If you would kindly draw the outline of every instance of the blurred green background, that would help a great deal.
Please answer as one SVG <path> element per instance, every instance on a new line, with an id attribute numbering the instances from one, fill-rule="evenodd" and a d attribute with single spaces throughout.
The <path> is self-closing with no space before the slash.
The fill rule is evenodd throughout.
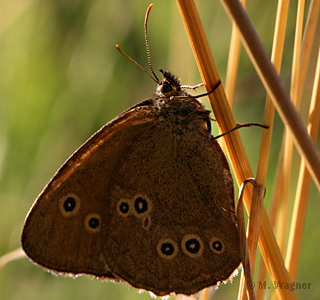
<path id="1" fill-rule="evenodd" d="M 127 108 L 152 96 L 155 90 L 155 83 L 116 50 L 115 43 L 119 44 L 124 51 L 147 69 L 143 24 L 146 9 L 150 2 L 143 0 L 48 0 L 44 1 L 28 0 L 1 0 L 0 5 L 0 256 L 20 247 L 20 237 L 25 217 L 36 197 L 63 162 L 89 137 L 102 126 Z M 54 276 L 37 267 L 24 258 L 10 263 L 0 270 L 0 299 L 151 299 L 148 293 L 140 293 L 124 284 L 101 282 L 85 277 L 74 279 Z M 155 1 L 149 20 L 149 40 L 152 62 L 155 69 L 162 68 L 171 70 L 182 79 L 183 84 L 193 85 L 201 81 L 175 1 Z M 320 299 L 320 288 L 317 284 L 320 277 L 319 258 L 320 241 L 319 218 L 319 192 L 312 186 L 297 281 L 311 283 L 311 290 L 297 290 L 297 295 L 313 299 Z M 236 92 L 234 111 L 237 123 L 262 122 L 265 96 L 265 92 L 246 54 L 242 49 Z M 224 82 L 230 41 L 231 27 L 229 19 L 218 0 L 208 1 L 196 1 L 221 77 Z M 249 1 L 248 10 L 268 50 L 271 49 L 276 8 L 276 1 Z M 269 205 L 283 129 L 282 121 L 276 117 L 267 186 L 266 208 Z M 296 1 L 292 1 L 282 73 L 285 83 L 289 86 L 291 65 Z M 254 171 L 256 169 L 261 130 L 255 128 L 240 130 Z M 221 286 L 216 293 L 216 298 L 236 299 L 239 276 L 233 282 Z M 313 81 L 311 69 L 303 102 L 307 104 L 310 97 L 310 87 Z M 292 176 L 293 196 L 299 159 L 295 152 L 294 172 Z M 214 124 L 214 135 L 218 131 Z M 303 109 L 304 119 L 307 110 Z M 315 62 L 315 50 L 312 57 Z M 207 99 L 202 100 L 208 106 Z"/>

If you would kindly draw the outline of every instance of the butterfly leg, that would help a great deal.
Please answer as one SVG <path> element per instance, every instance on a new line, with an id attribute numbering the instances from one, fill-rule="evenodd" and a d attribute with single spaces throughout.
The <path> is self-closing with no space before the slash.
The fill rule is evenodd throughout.
<path id="1" fill-rule="evenodd" d="M 212 135 L 211 131 L 212 129 L 211 123 L 211 119 L 208 115 L 207 118 L 205 120 L 207 124 L 207 127 L 209 139 L 210 139 Z"/>
<path id="2" fill-rule="evenodd" d="M 190 89 L 195 90 L 200 87 L 205 85 L 203 84 L 205 83 L 201 83 L 193 86 L 185 85 L 181 85 L 181 88 L 186 89 Z"/>

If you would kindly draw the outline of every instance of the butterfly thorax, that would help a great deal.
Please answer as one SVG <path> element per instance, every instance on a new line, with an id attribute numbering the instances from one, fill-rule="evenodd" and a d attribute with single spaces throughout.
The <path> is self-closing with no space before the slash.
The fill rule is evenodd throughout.
<path id="1" fill-rule="evenodd" d="M 210 111 L 205 109 L 201 102 L 193 96 L 181 89 L 181 82 L 176 76 L 169 72 L 161 69 L 159 70 L 163 75 L 163 79 L 159 81 L 155 96 L 153 99 L 153 105 L 160 109 L 158 111 L 159 116 L 164 117 L 164 121 L 168 121 L 176 127 L 181 127 L 182 132 L 184 127 L 192 127 L 197 128 L 205 126 L 209 119 Z"/>

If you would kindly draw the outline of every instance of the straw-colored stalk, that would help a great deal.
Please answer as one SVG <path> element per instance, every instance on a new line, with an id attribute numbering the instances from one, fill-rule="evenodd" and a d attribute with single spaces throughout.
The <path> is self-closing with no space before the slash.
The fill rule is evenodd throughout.
<path id="1" fill-rule="evenodd" d="M 310 3 L 302 44 L 300 48 L 302 26 L 302 9 L 300 4 L 298 8 L 297 21 L 296 27 L 298 32 L 295 40 L 299 50 L 295 50 L 294 53 L 293 73 L 292 82 L 296 87 L 292 89 L 292 94 L 297 107 L 299 106 L 309 60 L 319 12 L 320 4 L 320 0 L 315 0 Z M 295 200 L 294 208 L 286 257 L 286 264 L 292 281 L 295 281 L 296 273 L 301 245 L 303 231 L 303 227 L 306 213 L 308 193 L 310 182 L 310 176 L 302 160 L 299 177 L 297 192 Z M 279 219 L 283 218 L 287 212 L 280 203 L 282 199 L 288 199 L 287 191 L 289 187 L 285 187 L 284 178 L 284 165 L 287 164 L 287 175 L 288 173 L 288 165 L 292 165 L 285 153 L 284 146 L 288 139 L 284 137 L 275 182 L 275 189 L 273 194 L 270 212 L 270 221 L 274 230 L 280 206 L 282 209 L 283 216 L 279 215 Z M 316 132 L 319 126 L 315 124 L 318 120 L 317 118 L 310 120 L 309 127 L 309 133 L 315 142 Z M 266 280 L 266 274 L 265 267 L 261 264 L 257 281 L 262 282 Z M 286 224 L 279 225 L 281 234 L 280 239 L 284 248 Z M 263 299 L 265 290 L 259 289 L 257 292 L 257 299 Z M 314 90 L 313 101 L 319 99 Z M 311 117 L 311 112 L 318 111 L 311 108 L 310 109 L 310 118 L 314 117 L 315 113 Z M 313 87 L 315 87 L 319 84 L 316 79 Z M 301 57 L 299 56 L 301 47 Z M 313 102 L 313 107 L 317 104 Z M 289 180 L 285 181 L 289 184 Z"/>
<path id="2" fill-rule="evenodd" d="M 295 201 L 292 221 L 291 224 L 290 233 L 286 258 L 286 265 L 288 268 L 292 280 L 295 280 L 302 238 L 308 200 L 311 177 L 305 165 L 304 161 L 301 161 L 300 170 Z M 320 47 L 319 52 L 313 91 L 312 96 L 309 114 L 309 119 L 308 132 L 316 143 L 319 131 L 320 111 Z"/>
<path id="3" fill-rule="evenodd" d="M 279 74 L 280 73 L 283 51 L 288 14 L 289 0 L 282 0 L 278 2 L 276 18 L 275 29 L 273 41 L 273 45 L 271 59 Z M 269 159 L 269 155 L 270 151 L 271 143 L 272 132 L 263 132 L 261 142 L 259 158 L 257 172 L 257 178 L 261 177 L 261 182 L 265 183 L 266 179 L 267 170 L 267 166 Z M 269 95 L 267 95 L 265 107 L 265 113 L 264 122 L 267 124 L 273 124 L 275 112 L 275 107 Z M 262 261 L 259 272 L 260 271 L 257 282 L 264 282 L 266 275 L 266 270 L 265 266 Z M 264 294 L 264 289 L 256 289 L 257 299 L 262 299 Z M 273 226 L 271 220 L 271 225 Z"/>
<path id="4" fill-rule="evenodd" d="M 269 95 L 267 95 L 265 106 L 264 124 L 267 124 L 271 127 L 267 131 L 263 131 L 261 140 L 257 171 L 256 176 L 256 180 L 260 186 L 265 185 L 271 145 L 272 132 L 275 112 L 275 107 Z M 280 73 L 285 35 L 289 3 L 288 0 L 278 1 L 276 20 L 271 60 L 279 74 Z M 256 246 L 259 232 L 261 211 L 263 199 L 255 198 L 255 206 L 252 206 L 250 213 L 250 221 L 252 218 L 256 222 L 249 222 L 248 239 L 253 241 L 249 243 L 250 247 L 249 249 L 251 256 L 251 261 L 252 267 L 254 270 L 256 251 Z M 262 289 L 256 289 L 257 295 L 257 299 L 259 299 Z M 241 282 L 241 286 L 246 285 L 242 275 Z M 242 299 L 246 296 L 242 293 Z M 244 289 L 242 286 L 242 292 Z"/>

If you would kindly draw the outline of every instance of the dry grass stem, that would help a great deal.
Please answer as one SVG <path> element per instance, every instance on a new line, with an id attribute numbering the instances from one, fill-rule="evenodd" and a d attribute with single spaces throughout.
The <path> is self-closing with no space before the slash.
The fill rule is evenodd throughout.
<path id="1" fill-rule="evenodd" d="M 288 268 L 291 279 L 295 281 L 302 238 L 308 200 L 311 179 L 309 173 L 306 168 L 303 160 L 300 166 L 300 170 L 295 201 L 293 215 L 291 225 L 286 258 L 286 265 Z M 316 142 L 318 137 L 320 120 L 320 47 L 319 50 L 318 59 L 315 78 L 309 113 L 309 118 L 308 131 L 313 140 Z"/>
<path id="2" fill-rule="evenodd" d="M 304 161 L 301 162 L 298 184 L 295 201 L 288 246 L 286 258 L 286 264 L 289 270 L 291 278 L 294 280 L 296 276 L 296 272 L 301 244 L 303 228 L 307 205 L 307 200 L 310 183 L 310 176 L 305 167 Z M 319 14 L 320 4 L 320 0 L 313 0 L 310 4 L 302 46 L 302 50 L 299 69 L 299 78 L 296 83 L 299 87 L 296 92 L 297 101 L 297 105 L 299 105 L 306 75 L 307 65 L 308 67 L 311 48 L 313 43 L 314 35 Z M 318 121 L 319 117 L 317 115 L 318 111 L 314 108 L 317 106 L 316 100 L 319 99 L 318 89 L 319 83 L 319 57 L 314 84 L 314 88 L 311 103 L 309 118 L 309 126 L 308 131 L 313 140 L 316 141 L 318 130 Z"/>
<path id="3" fill-rule="evenodd" d="M 234 22 L 232 25 L 232 31 L 230 47 L 229 52 L 228 65 L 227 69 L 225 89 L 227 97 L 231 108 L 233 105 L 234 96 L 238 67 L 241 47 L 240 34 L 237 27 Z M 239 289 L 238 298 L 240 300 L 246 300 L 248 296 L 247 294 L 245 274 L 244 268 L 241 273 L 240 285 Z M 252 257 L 250 257 L 251 264 L 251 268 L 252 274 L 254 271 L 254 261 Z M 246 5 L 246 0 L 240 0 L 244 8 Z M 249 254 L 252 253 L 250 249 Z M 251 207 L 252 208 L 253 204 Z"/>
<path id="4" fill-rule="evenodd" d="M 245 224 L 243 205 L 243 194 L 245 187 L 247 183 L 251 182 L 254 186 L 257 185 L 254 178 L 247 179 L 241 186 L 240 189 L 237 211 L 238 226 L 240 239 L 240 253 L 241 253 L 243 269 L 242 274 L 238 297 L 239 300 L 244 300 L 249 298 L 251 300 L 256 299 L 253 288 L 246 289 L 246 282 L 249 283 L 253 282 L 252 275 L 253 270 L 250 263 L 251 257 L 250 258 L 246 235 Z M 252 202 L 251 208 L 255 206 Z M 260 202 L 263 203 L 263 201 Z"/>
<path id="5" fill-rule="evenodd" d="M 0 269 L 6 265 L 8 263 L 17 259 L 19 259 L 25 257 L 26 257 L 26 255 L 22 248 L 19 248 L 6 254 L 1 257 L 0 258 Z"/>
<path id="6" fill-rule="evenodd" d="M 308 65 L 309 65 L 309 60 L 313 42 L 317 23 L 319 16 L 320 0 L 311 0 L 309 7 L 308 15 L 305 28 L 301 50 L 300 68 L 299 73 L 299 78 L 297 84 L 298 84 L 297 93 L 297 99 L 300 99 L 302 93 Z"/>
<path id="7" fill-rule="evenodd" d="M 233 24 L 232 27 L 232 31 L 230 43 L 229 52 L 228 62 L 226 75 L 225 86 L 225 91 L 230 107 L 234 106 L 233 105 L 234 95 L 239 61 L 241 45 L 240 40 L 240 35 L 238 30 L 235 24 Z M 223 151 L 226 151 L 226 149 L 224 141 L 222 140 L 220 144 Z M 245 7 L 246 1 L 246 0 L 240 0 Z"/>
<path id="8" fill-rule="evenodd" d="M 307 200 L 309 193 L 310 181 L 311 181 L 309 173 L 306 169 L 304 161 L 301 162 L 301 163 L 294 207 L 290 230 L 287 253 L 286 254 L 286 265 L 288 268 L 292 280 L 295 280 L 299 256 L 300 251 L 307 205 Z M 313 42 L 317 22 L 319 14 L 320 4 L 320 0 L 313 0 L 310 4 L 302 46 L 301 56 L 299 70 L 299 78 L 296 83 L 299 87 L 296 92 L 297 101 L 298 105 L 300 102 L 303 86 L 305 80 L 307 67 L 309 63 L 310 54 Z M 319 105 L 317 101 L 319 102 L 319 56 L 318 61 L 310 109 L 308 131 L 315 142 L 317 139 L 319 123 Z"/>
<path id="9" fill-rule="evenodd" d="M 286 134 L 284 134 L 284 144 L 282 149 L 283 153 L 282 157 L 284 161 L 280 164 L 283 168 L 283 176 L 281 201 L 279 219 L 278 242 L 280 248 L 283 254 L 285 249 L 286 234 L 288 214 L 288 209 L 289 193 L 292 164 L 293 146 L 293 137 L 286 127 Z M 300 99 L 297 98 L 298 78 L 299 78 L 300 62 L 301 45 L 303 26 L 303 17 L 304 13 L 305 1 L 303 0 L 298 1 L 295 35 L 293 55 L 291 85 L 290 92 L 293 103 L 297 110 L 299 107 Z"/>
<path id="10" fill-rule="evenodd" d="M 270 127 L 270 131 L 263 131 L 262 136 L 258 164 L 256 179 L 258 184 L 263 185 L 265 184 L 271 144 L 272 132 L 273 125 L 275 112 L 275 107 L 269 95 L 267 95 L 265 109 L 264 124 L 268 124 Z M 273 43 L 273 47 L 272 51 L 271 60 L 275 67 L 279 74 L 280 73 L 283 51 L 288 14 L 289 2 L 288 0 L 282 0 L 278 2 L 278 3 L 274 36 Z M 259 274 L 257 282 L 263 282 L 266 277 L 266 268 L 262 260 L 261 262 Z M 257 289 L 257 299 L 262 299 L 264 294 L 264 289 Z M 271 224 L 273 228 L 275 223 L 270 220 Z M 256 250 L 250 250 L 251 252 Z"/>
<path id="11" fill-rule="evenodd" d="M 210 299 L 210 294 L 211 288 L 207 288 L 207 289 L 202 290 L 199 297 L 199 300 L 206 300 Z"/>
<path id="12" fill-rule="evenodd" d="M 265 185 L 271 145 L 272 131 L 274 119 L 275 112 L 275 108 L 273 104 L 269 95 L 267 95 L 265 109 L 264 124 L 269 125 L 269 130 L 262 131 L 262 136 L 261 140 L 258 164 L 257 170 L 256 181 L 258 185 L 255 189 L 257 193 L 257 200 L 261 199 L 261 186 Z M 276 20 L 272 57 L 271 59 L 277 71 L 280 72 L 282 58 L 286 24 L 287 20 L 288 8 L 289 4 L 287 0 L 279 2 L 277 15 Z M 251 218 L 256 219 L 256 214 L 258 214 L 258 220 L 252 223 L 252 228 L 249 227 L 249 230 L 252 230 L 252 237 L 257 239 L 259 232 L 260 225 L 259 218 L 260 213 L 259 206 L 262 206 L 258 204 L 257 210 L 253 212 L 253 215 L 250 214 Z M 251 249 L 249 244 L 249 248 L 254 254 L 256 249 Z M 257 243 L 253 242 L 253 246 Z"/>
<path id="13" fill-rule="evenodd" d="M 298 81 L 300 68 L 301 43 L 302 39 L 303 25 L 303 18 L 304 14 L 305 2 L 304 0 L 299 0 L 298 2 L 297 15 L 295 33 L 294 47 L 293 58 L 290 89 L 291 97 L 297 109 L 299 106 L 300 100 L 297 96 L 298 85 Z"/>
<path id="14" fill-rule="evenodd" d="M 232 28 L 232 32 L 229 53 L 228 64 L 227 69 L 225 87 L 225 91 L 231 108 L 233 105 L 234 94 L 236 81 L 238 67 L 240 54 L 241 45 L 240 40 L 240 35 L 238 30 L 235 24 L 233 22 Z M 244 7 L 245 7 L 246 3 L 246 0 L 240 0 Z"/>
<path id="15" fill-rule="evenodd" d="M 240 53 L 240 36 L 238 31 L 235 25 L 233 25 L 230 45 L 228 63 L 225 84 L 225 91 L 231 108 L 233 106 L 233 102 L 237 73 L 238 66 Z"/>

